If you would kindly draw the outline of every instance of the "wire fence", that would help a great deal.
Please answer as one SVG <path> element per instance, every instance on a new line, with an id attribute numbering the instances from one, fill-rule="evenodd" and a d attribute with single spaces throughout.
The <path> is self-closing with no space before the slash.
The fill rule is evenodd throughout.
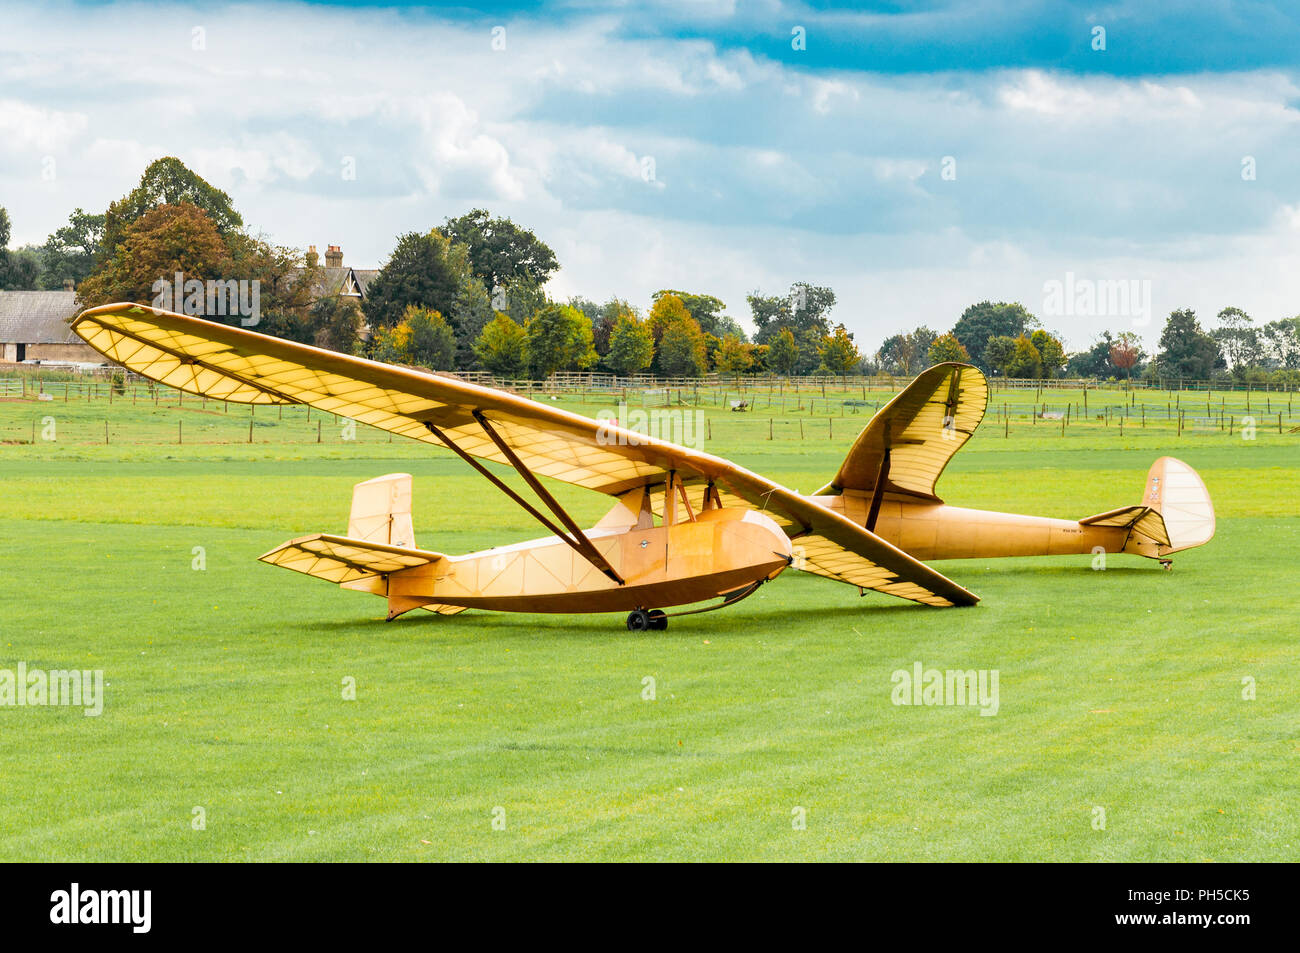
<path id="1" fill-rule="evenodd" d="M 21 444 L 54 441 L 77 444 L 374 444 L 394 441 L 392 434 L 304 405 L 247 405 L 207 399 L 139 379 L 113 382 L 0 378 L 0 443 Z M 533 399 L 612 421 L 634 430 L 689 446 L 703 447 L 712 442 L 795 441 L 850 441 L 897 391 L 861 382 L 855 390 L 785 390 L 781 387 L 740 389 L 730 385 L 601 389 L 584 382 L 568 390 L 533 391 Z M 1008 438 L 1014 433 L 1041 437 L 1103 434 L 1116 436 L 1206 434 L 1300 433 L 1294 392 L 1208 392 L 1105 389 L 1035 390 L 1009 388 L 992 392 L 981 433 Z"/>

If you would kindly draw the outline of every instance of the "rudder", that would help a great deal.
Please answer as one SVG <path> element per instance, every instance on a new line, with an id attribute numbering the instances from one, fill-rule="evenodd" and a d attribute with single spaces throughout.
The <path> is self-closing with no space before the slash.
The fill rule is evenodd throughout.
<path id="1" fill-rule="evenodd" d="M 391 473 L 355 485 L 349 519 L 347 536 L 353 539 L 369 541 L 403 548 L 416 549 L 416 544 L 411 513 L 412 501 L 412 475 L 403 473 Z"/>

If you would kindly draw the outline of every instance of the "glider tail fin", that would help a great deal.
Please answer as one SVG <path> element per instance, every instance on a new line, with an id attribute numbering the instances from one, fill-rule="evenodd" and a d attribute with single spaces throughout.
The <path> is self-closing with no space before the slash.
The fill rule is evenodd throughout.
<path id="1" fill-rule="evenodd" d="M 1172 457 L 1162 457 L 1153 464 L 1148 473 L 1142 503 L 1084 518 L 1078 522 L 1084 526 L 1127 527 L 1129 534 L 1122 551 L 1154 558 L 1162 558 L 1179 551 L 1202 545 L 1211 539 L 1215 530 L 1215 516 L 1212 502 L 1201 478 L 1190 466 Z"/>
<path id="2" fill-rule="evenodd" d="M 1202 545 L 1213 537 L 1215 530 L 1215 516 L 1212 501 L 1201 478 L 1190 466 L 1172 457 L 1162 457 L 1153 464 L 1148 473 L 1143 503 L 1161 516 L 1168 539 L 1168 546 L 1161 556 Z"/>
<path id="3" fill-rule="evenodd" d="M 401 548 L 416 549 L 416 544 L 411 513 L 412 501 L 412 476 L 404 473 L 392 473 L 357 484 L 354 488 L 347 535 L 349 538 L 373 542 Z"/>

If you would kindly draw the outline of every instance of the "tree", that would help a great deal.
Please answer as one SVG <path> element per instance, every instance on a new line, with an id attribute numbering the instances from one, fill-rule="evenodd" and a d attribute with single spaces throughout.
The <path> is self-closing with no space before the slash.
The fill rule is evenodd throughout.
<path id="1" fill-rule="evenodd" d="M 894 335 L 886 339 L 877 353 L 877 359 L 887 374 L 902 376 L 909 376 L 923 369 L 931 345 L 936 338 L 936 334 L 927 327 L 921 326 L 912 331 Z"/>
<path id="2" fill-rule="evenodd" d="M 788 328 L 781 328 L 767 345 L 760 345 L 768 348 L 766 359 L 767 366 L 776 373 L 789 376 L 792 372 L 799 358 L 799 350 L 792 331 Z"/>
<path id="3" fill-rule="evenodd" d="M 508 291 L 522 284 L 539 290 L 559 267 L 554 251 L 531 231 L 515 224 L 508 218 L 492 218 L 487 210 L 477 208 L 457 218 L 448 218 L 438 231 L 452 241 L 467 246 L 471 270 L 481 281 L 488 292 L 495 295 L 498 289 Z"/>
<path id="4" fill-rule="evenodd" d="M 43 283 L 44 268 L 42 255 L 39 248 L 28 244 L 15 249 L 9 250 L 0 250 L 0 290 L 41 290 Z"/>
<path id="5" fill-rule="evenodd" d="M 12 250 L 7 248 L 11 235 L 11 221 L 6 210 L 0 206 L 0 290 L 36 290 L 40 287 L 44 268 L 44 262 L 38 250 L 30 246 Z"/>
<path id="6" fill-rule="evenodd" d="M 475 279 L 469 265 L 467 248 L 453 242 L 437 230 L 424 234 L 412 232 L 400 236 L 393 253 L 368 286 L 363 310 L 371 326 L 375 328 L 390 327 L 401 321 L 408 307 L 414 305 L 429 308 L 454 317 L 466 307 L 467 285 Z"/>
<path id="7" fill-rule="evenodd" d="M 526 346 L 527 336 L 525 329 L 504 313 L 498 311 L 492 320 L 483 329 L 474 346 L 475 353 L 482 366 L 495 376 L 508 379 L 521 378 L 527 372 Z"/>
<path id="8" fill-rule="evenodd" d="M 1199 380 L 1207 380 L 1211 378 L 1216 367 L 1223 366 L 1223 359 L 1218 344 L 1203 331 L 1192 309 L 1179 309 L 1171 313 L 1162 332 L 1159 344 L 1160 350 L 1157 360 L 1159 372 L 1166 376 Z"/>
<path id="9" fill-rule="evenodd" d="M 261 238 L 256 238 L 238 230 L 225 235 L 225 244 L 231 256 L 225 278 L 255 282 L 259 290 L 259 314 L 256 331 L 304 343 L 313 343 L 320 329 L 311 312 L 318 280 L 318 266 L 306 261 L 301 251 L 290 247 L 273 245 Z M 209 318 L 221 321 L 221 316 L 208 313 Z"/>
<path id="10" fill-rule="evenodd" d="M 985 350 L 985 366 L 986 372 L 995 372 L 1000 373 L 1004 376 L 1010 376 L 1007 370 L 1015 356 L 1016 350 L 1016 338 L 1008 335 L 998 335 L 987 340 Z"/>
<path id="11" fill-rule="evenodd" d="M 757 291 L 747 297 L 756 330 L 754 341 L 759 344 L 769 344 L 782 328 L 788 328 L 797 335 L 801 332 L 814 332 L 810 335 L 803 335 L 803 343 L 812 343 L 810 360 L 814 366 L 817 359 L 817 348 L 822 337 L 829 332 L 827 314 L 836 303 L 835 293 L 829 287 L 815 286 L 807 282 L 794 282 L 786 297 L 762 296 Z"/>
<path id="12" fill-rule="evenodd" d="M 946 333 L 936 338 L 929 348 L 927 356 L 930 365 L 952 362 L 961 363 L 969 363 L 970 359 L 968 351 L 952 333 Z"/>
<path id="13" fill-rule="evenodd" d="M 455 367 L 456 338 L 451 326 L 441 313 L 433 309 L 409 306 L 402 322 L 410 328 L 409 347 L 412 363 L 438 370 L 451 370 Z"/>
<path id="14" fill-rule="evenodd" d="M 206 213 L 220 235 L 243 226 L 242 218 L 234 209 L 229 195 L 211 185 L 189 169 L 178 158 L 166 157 L 155 161 L 147 167 L 138 186 L 124 197 L 110 204 L 103 222 L 103 251 L 111 256 L 124 239 L 129 227 L 151 210 L 166 205 L 191 204 Z"/>
<path id="15" fill-rule="evenodd" d="M 1253 326 L 1253 319 L 1240 308 L 1229 306 L 1220 311 L 1217 317 L 1222 326 L 1209 334 L 1219 346 L 1229 368 L 1235 372 L 1259 365 L 1264 355 L 1258 332 Z"/>
<path id="16" fill-rule="evenodd" d="M 609 336 L 609 347 L 604 363 L 619 376 L 631 376 L 639 373 L 650 366 L 654 357 L 654 340 L 650 328 L 629 311 L 617 317 Z"/>
<path id="17" fill-rule="evenodd" d="M 851 334 L 843 324 L 838 324 L 831 333 L 824 337 L 819 353 L 823 364 L 830 373 L 843 376 L 848 374 L 857 364 L 861 356 Z"/>
<path id="18" fill-rule="evenodd" d="M 412 364 L 439 370 L 451 370 L 455 357 L 455 340 L 453 331 L 444 317 L 435 310 L 412 305 L 408 308 L 400 322 L 394 326 L 378 330 L 373 345 L 376 359 L 389 363 Z"/>
<path id="19" fill-rule="evenodd" d="M 665 373 L 662 369 L 659 351 L 663 335 L 670 326 L 676 323 L 694 320 L 679 297 L 671 294 L 663 294 L 656 299 L 647 317 L 646 324 L 651 333 L 656 352 L 651 366 L 656 372 Z"/>
<path id="20" fill-rule="evenodd" d="M 1264 325 L 1261 330 L 1263 343 L 1269 360 L 1274 367 L 1286 369 L 1300 368 L 1300 317 L 1277 320 Z"/>
<path id="21" fill-rule="evenodd" d="M 527 356 L 531 373 L 539 379 L 545 379 L 558 370 L 583 369 L 591 366 L 596 359 L 590 322 L 582 313 L 571 307 L 552 303 L 538 310 L 527 325 Z"/>
<path id="22" fill-rule="evenodd" d="M 1051 335 L 1043 329 L 1035 329 L 1029 337 L 1040 356 L 1041 364 L 1041 375 L 1046 378 L 1050 378 L 1057 374 L 1065 365 L 1065 355 L 1064 348 L 1059 339 Z"/>
<path id="23" fill-rule="evenodd" d="M 344 353 L 352 353 L 357 350 L 363 319 L 359 307 L 353 298 L 337 295 L 328 295 L 315 300 L 309 307 L 310 325 L 312 329 L 312 345 Z"/>
<path id="24" fill-rule="evenodd" d="M 92 274 L 84 280 L 78 290 L 78 300 L 87 307 L 123 300 L 150 305 L 158 294 L 154 286 L 160 281 L 171 283 L 178 272 L 187 280 L 226 280 L 234 269 L 231 254 L 211 218 L 197 206 L 186 203 L 153 208 L 127 226 L 109 258 Z M 172 311 L 185 310 L 181 302 L 170 302 Z"/>
<path id="25" fill-rule="evenodd" d="M 1029 337 L 1022 334 L 1015 339 L 1013 352 L 1005 370 L 1006 376 L 1014 378 L 1039 378 L 1042 374 L 1042 361 L 1040 353 Z"/>
<path id="26" fill-rule="evenodd" d="M 705 372 L 707 359 L 704 336 L 698 324 L 689 314 L 674 318 L 664 327 L 656 356 L 660 372 L 668 377 L 699 377 Z"/>
<path id="27" fill-rule="evenodd" d="M 716 336 L 721 340 L 728 334 L 732 334 L 742 341 L 746 340 L 743 330 L 733 319 L 723 313 L 726 307 L 724 303 L 715 296 L 696 294 L 674 290 L 661 290 L 654 293 L 652 300 L 656 302 L 665 295 L 675 296 L 681 301 L 690 315 L 699 325 L 703 333 Z"/>
<path id="28" fill-rule="evenodd" d="M 755 365 L 755 358 L 753 346 L 733 334 L 728 334 L 723 338 L 715 363 L 716 368 L 720 373 L 736 375 L 742 374 L 750 370 Z"/>
<path id="29" fill-rule="evenodd" d="M 455 367 L 470 368 L 476 360 L 474 345 L 489 322 L 493 320 L 496 313 L 491 306 L 490 300 L 481 282 L 475 278 L 466 276 L 457 289 L 450 313 L 450 324 L 454 328 L 457 346 Z"/>
<path id="30" fill-rule="evenodd" d="M 78 206 L 70 216 L 68 224 L 59 228 L 47 238 L 42 250 L 45 268 L 42 284 L 48 289 L 59 289 L 68 280 L 78 284 L 91 274 L 103 251 L 103 239 L 105 216 L 86 213 Z"/>
<path id="31" fill-rule="evenodd" d="M 1111 364 L 1127 378 L 1132 379 L 1134 369 L 1145 356 L 1139 336 L 1134 332 L 1123 332 L 1118 339 L 1110 346 L 1108 356 Z"/>
<path id="32" fill-rule="evenodd" d="M 985 357 L 985 349 L 989 340 L 994 337 L 1005 336 L 1015 339 L 1037 324 L 1036 320 L 1020 303 L 994 302 L 984 300 L 965 309 L 952 331 L 967 349 L 973 363 L 988 373 L 991 368 Z"/>

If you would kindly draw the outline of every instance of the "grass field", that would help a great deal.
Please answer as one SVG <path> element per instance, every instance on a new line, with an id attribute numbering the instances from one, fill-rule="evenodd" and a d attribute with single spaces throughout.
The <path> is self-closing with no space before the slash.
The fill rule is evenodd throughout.
<path id="1" fill-rule="evenodd" d="M 382 601 L 257 563 L 255 556 L 295 534 L 345 529 L 352 483 L 396 469 L 415 474 L 415 525 L 420 545 L 452 554 L 544 533 L 451 455 L 363 429 L 343 441 L 339 421 L 265 409 L 249 423 L 248 408 L 95 401 L 0 400 L 0 667 L 103 669 L 108 688 L 99 718 L 68 707 L 0 707 L 0 857 L 6 860 L 841 859 L 934 860 L 1293 860 L 1300 849 L 1296 570 L 1300 549 L 1300 437 L 1280 395 L 1242 440 L 1243 394 L 1226 396 L 1236 430 L 1231 436 L 1194 396 L 1181 435 L 1162 391 L 1134 403 L 1120 392 L 1094 393 L 1081 423 L 1030 419 L 1031 392 L 1012 401 L 1009 426 L 994 411 L 939 483 L 942 496 L 961 505 L 1076 518 L 1138 500 L 1152 459 L 1167 452 L 1199 469 L 1217 505 L 1219 534 L 1208 546 L 1176 556 L 1171 574 L 1138 557 L 1114 556 L 1097 572 L 1088 557 L 936 563 L 936 567 L 984 598 L 975 609 L 932 610 L 791 571 L 734 609 L 674 620 L 667 632 L 628 634 L 620 616 L 410 615 L 385 625 Z M 710 450 L 805 493 L 826 482 L 873 407 L 762 407 L 747 416 L 706 405 Z M 971 707 L 895 706 L 890 675 L 919 661 L 927 668 L 998 670 L 1001 707 L 992 718 Z M 608 501 L 563 487 L 556 494 L 584 520 L 598 519 Z M 611 404 L 595 398 L 560 402 L 590 414 Z M 1105 406 L 1130 408 L 1122 436 L 1108 413 Z"/>

